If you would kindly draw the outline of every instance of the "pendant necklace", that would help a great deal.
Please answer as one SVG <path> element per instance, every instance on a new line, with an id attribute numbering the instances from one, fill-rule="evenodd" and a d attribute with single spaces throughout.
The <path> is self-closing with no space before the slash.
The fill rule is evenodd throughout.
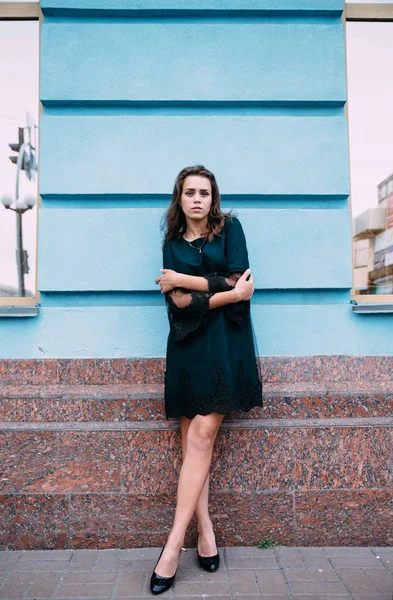
<path id="1" fill-rule="evenodd" d="M 199 254 L 201 253 L 203 246 L 205 243 L 207 239 L 208 238 L 205 238 L 202 243 L 200 247 L 199 248 L 192 245 L 192 243 L 190 241 L 186 240 L 191 247 L 198 250 Z M 185 239 L 184 237 L 183 239 Z"/>

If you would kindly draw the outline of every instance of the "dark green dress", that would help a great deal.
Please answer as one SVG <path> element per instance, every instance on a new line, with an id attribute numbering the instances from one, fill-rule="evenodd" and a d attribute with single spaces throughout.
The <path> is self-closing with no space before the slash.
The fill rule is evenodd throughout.
<path id="1" fill-rule="evenodd" d="M 179 309 L 174 302 L 169 291 L 165 295 L 170 327 L 167 344 L 165 382 L 165 418 L 185 416 L 192 419 L 196 414 L 206 415 L 214 411 L 225 415 L 235 410 L 248 411 L 255 406 L 262 406 L 262 381 L 250 311 L 250 301 L 243 301 L 208 310 L 209 298 L 216 292 L 233 288 L 223 278 L 232 273 L 243 273 L 249 266 L 245 236 L 240 221 L 235 217 L 228 217 L 220 234 L 210 242 L 203 238 L 193 240 L 192 245 L 201 249 L 193 248 L 183 237 L 165 242 L 163 250 L 163 268 L 190 275 L 207 277 L 210 292 L 198 292 L 182 289 L 192 297 L 188 307 Z"/>

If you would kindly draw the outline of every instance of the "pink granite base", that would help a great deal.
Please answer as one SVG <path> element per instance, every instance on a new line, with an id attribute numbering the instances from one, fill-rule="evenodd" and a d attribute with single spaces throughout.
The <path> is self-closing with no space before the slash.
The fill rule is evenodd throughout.
<path id="1" fill-rule="evenodd" d="M 393 490 L 383 490 L 369 489 L 367 490 L 333 490 L 301 492 L 294 493 L 297 510 L 296 524 L 298 545 L 318 546 L 322 545 L 331 546 L 393 546 Z"/>
<path id="2" fill-rule="evenodd" d="M 137 384 L 162 383 L 164 379 L 165 358 L 128 359 L 124 358 L 112 359 L 88 359 L 0 359 L 0 385 L 25 384 L 37 385 L 44 384 L 83 384 L 96 385 L 119 384 Z M 337 355 L 320 355 L 316 356 L 290 357 L 271 356 L 259 357 L 264 381 L 274 383 L 283 382 L 316 381 L 333 382 L 346 381 L 357 382 L 366 381 L 393 382 L 393 356 L 359 356 Z"/>
<path id="3" fill-rule="evenodd" d="M 318 545 L 327 538 L 330 545 L 363 545 L 364 540 L 373 545 L 387 545 L 393 543 L 393 474 L 390 458 L 393 454 L 393 436 L 390 428 L 363 427 L 343 428 L 288 428 L 220 430 L 217 436 L 210 475 L 210 507 L 220 543 L 226 545 L 252 545 L 267 534 L 283 545 Z M 19 549 L 52 547 L 99 548 L 159 545 L 169 528 L 174 512 L 178 477 L 181 466 L 181 431 L 81 432 L 33 432 L 5 431 L 0 436 L 3 470 L 1 486 L 7 509 L 3 518 L 2 548 Z M 367 502 L 379 518 L 367 516 L 363 501 Z M 189 539 L 195 542 L 195 528 L 190 527 Z"/>
<path id="4" fill-rule="evenodd" d="M 72 494 L 47 496 L 37 495 L 24 496 L 4 495 L 0 497 L 4 508 L 0 533 L 3 549 L 14 550 L 18 549 L 111 548 L 124 548 L 162 545 L 168 535 L 174 515 L 174 497 L 171 493 L 151 496 L 132 494 Z M 292 545 L 295 539 L 292 505 L 292 494 L 284 493 L 259 494 L 253 495 L 225 494 L 211 494 L 210 503 L 211 516 L 215 526 L 218 545 L 253 545 L 267 535 L 271 535 L 278 543 Z M 196 519 L 194 515 L 188 529 L 185 544 L 189 546 L 196 545 L 197 539 Z"/>
<path id="5" fill-rule="evenodd" d="M 1 549 L 17 550 L 46 549 L 64 549 L 69 547 L 69 532 L 68 528 L 69 498 L 64 495 L 34 494 L 25 494 L 6 494 L 0 495 L 1 516 L 0 529 Z"/>
<path id="6" fill-rule="evenodd" d="M 48 359 L 33 361 L 0 360 L 0 463 L 2 467 L 0 481 L 0 547 L 4 549 L 85 548 L 121 548 L 163 545 L 171 526 L 175 508 L 178 477 L 182 464 L 181 434 L 177 420 L 166 420 L 163 413 L 163 378 L 165 365 L 162 359 L 58 360 Z M 268 535 L 281 545 L 378 546 L 393 545 L 393 368 L 393 357 L 262 357 L 265 407 L 226 416 L 216 438 L 210 474 L 210 510 L 219 545 L 252 545 Z M 189 526 L 185 545 L 197 545 L 195 516 Z"/>
<path id="7" fill-rule="evenodd" d="M 273 492 L 256 494 L 222 493 L 210 493 L 209 508 L 219 546 L 254 545 L 269 535 L 277 544 L 289 546 L 393 546 L 393 490 L 327 490 L 325 491 Z M 15 495 L 1 495 L 2 515 L 0 527 L 1 548 L 11 550 L 83 548 L 124 548 L 162 545 L 168 535 L 174 515 L 174 495 L 163 494 L 152 496 L 125 494 Z M 188 526 L 185 542 L 185 546 L 196 547 L 197 539 L 196 519 L 195 515 Z"/>

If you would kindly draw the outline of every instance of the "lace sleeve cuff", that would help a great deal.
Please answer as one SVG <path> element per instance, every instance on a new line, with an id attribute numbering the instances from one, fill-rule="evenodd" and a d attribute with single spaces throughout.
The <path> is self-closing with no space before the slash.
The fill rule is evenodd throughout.
<path id="1" fill-rule="evenodd" d="M 223 307 L 226 318 L 233 323 L 241 327 L 247 319 L 250 313 L 250 300 L 245 301 L 241 301 L 231 304 L 226 305 Z M 241 272 L 233 273 L 234 278 L 233 285 L 229 284 L 226 277 L 218 274 L 217 271 L 203 276 L 207 279 L 209 291 L 214 293 L 226 291 L 234 289 L 236 280 L 240 277 Z"/>
<path id="2" fill-rule="evenodd" d="M 209 300 L 213 293 L 207 292 L 187 291 L 187 296 L 190 296 L 190 302 L 185 306 L 181 308 L 172 300 L 170 292 L 165 295 L 170 329 L 172 336 L 175 341 L 182 341 L 191 333 L 195 331 L 201 326 L 204 316 L 209 309 Z"/>
<path id="3" fill-rule="evenodd" d="M 208 282 L 208 288 L 210 292 L 214 293 L 232 290 L 234 286 L 227 283 L 225 276 L 220 275 L 216 272 L 214 272 L 203 276 Z"/>
<path id="4" fill-rule="evenodd" d="M 179 318 L 184 318 L 184 319 L 202 316 L 209 310 L 209 300 L 213 295 L 213 293 L 208 292 L 188 291 L 186 293 L 190 298 L 190 302 L 185 306 L 181 308 L 174 302 L 169 291 L 166 297 L 171 310 L 178 315 Z"/>

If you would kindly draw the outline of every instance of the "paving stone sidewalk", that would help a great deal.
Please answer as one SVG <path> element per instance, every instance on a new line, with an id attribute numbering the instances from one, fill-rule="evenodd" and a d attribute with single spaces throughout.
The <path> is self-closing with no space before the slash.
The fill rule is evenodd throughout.
<path id="1" fill-rule="evenodd" d="M 217 572 L 211 575 L 198 567 L 195 548 L 187 548 L 182 552 L 174 586 L 160 597 L 165 598 L 202 598 L 212 600 L 224 600 L 235 599 L 256 600 L 262 598 L 273 600 L 294 599 L 318 600 L 335 599 L 369 600 L 374 599 L 393 600 L 393 547 L 292 547 L 278 546 L 271 549 L 260 549 L 256 547 L 219 547 L 221 562 Z M 21 599 L 107 600 L 152 598 L 149 588 L 150 575 L 156 563 L 161 548 L 135 548 L 137 549 L 13 551 L 0 551 L 0 599 Z"/>

